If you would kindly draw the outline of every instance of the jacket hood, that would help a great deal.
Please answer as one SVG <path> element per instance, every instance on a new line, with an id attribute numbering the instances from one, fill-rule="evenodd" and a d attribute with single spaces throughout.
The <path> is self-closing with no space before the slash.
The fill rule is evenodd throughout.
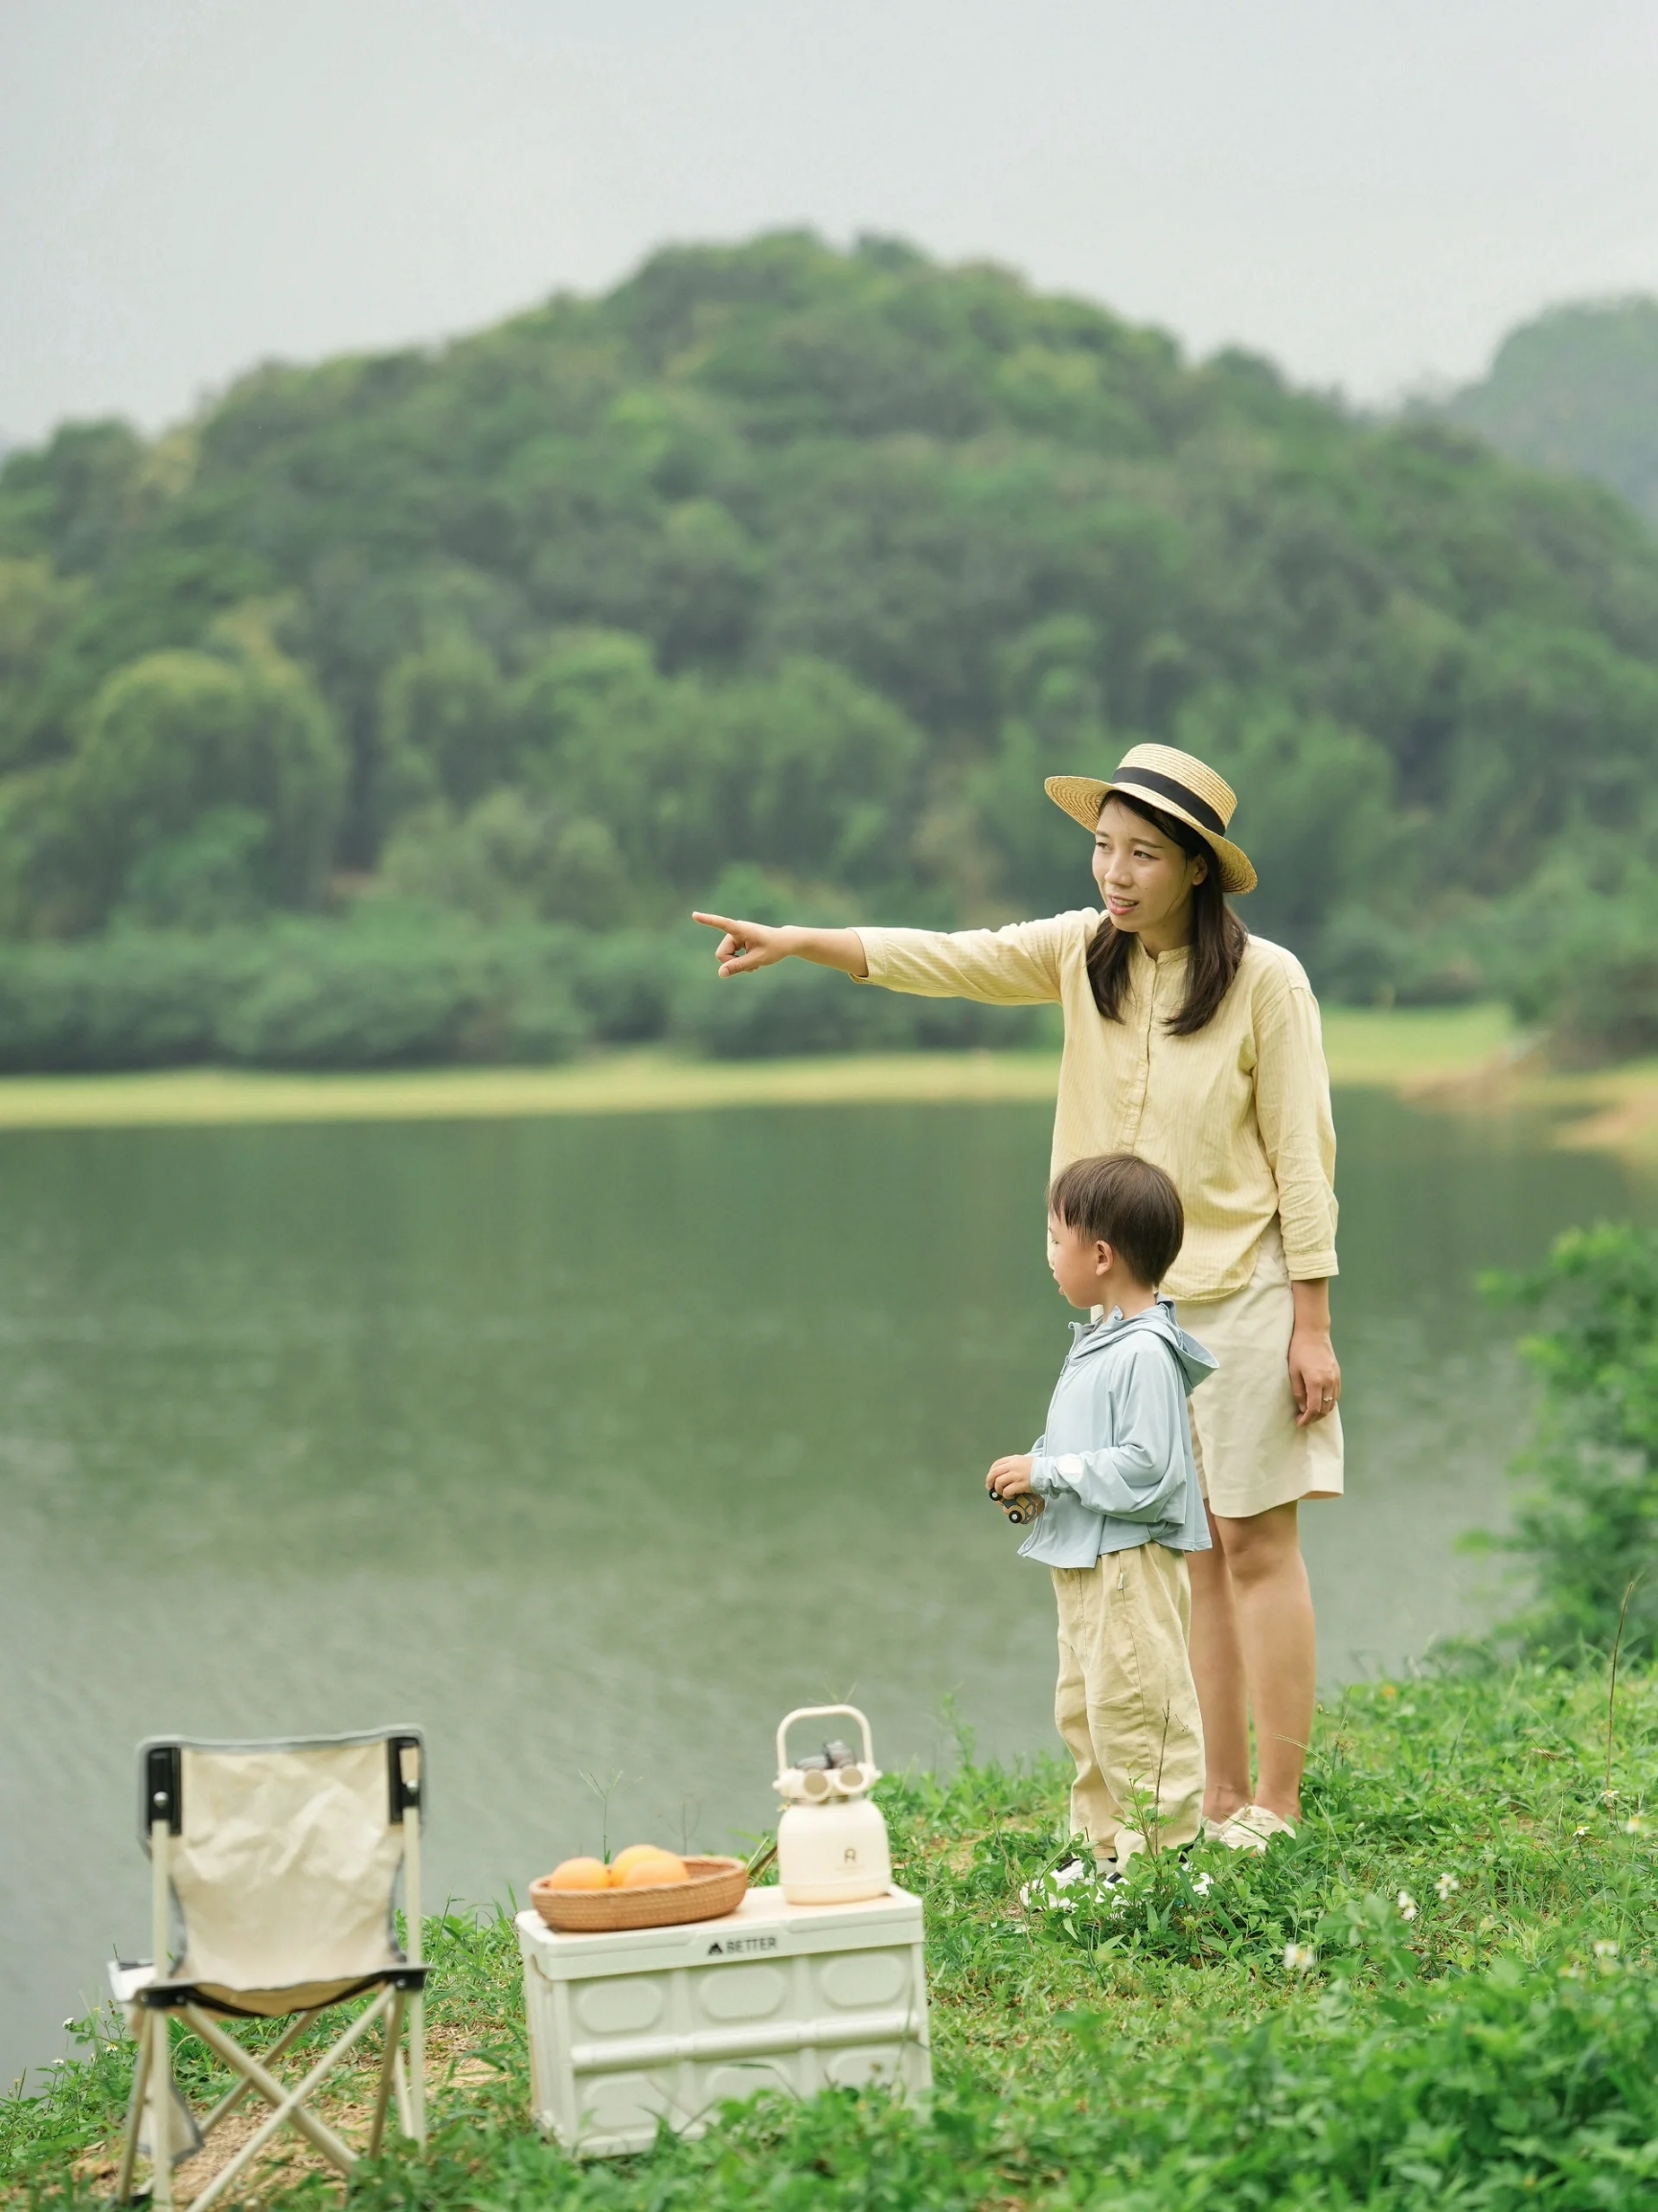
<path id="1" fill-rule="evenodd" d="M 1170 1346 L 1181 1370 L 1187 1395 L 1218 1367 L 1218 1361 L 1204 1346 L 1177 1325 L 1172 1301 L 1159 1297 L 1151 1308 L 1139 1314 L 1124 1318 L 1115 1312 L 1098 1321 L 1072 1324 L 1075 1335 L 1071 1357 L 1074 1361 L 1115 1347 L 1132 1334 L 1157 1334 Z"/>

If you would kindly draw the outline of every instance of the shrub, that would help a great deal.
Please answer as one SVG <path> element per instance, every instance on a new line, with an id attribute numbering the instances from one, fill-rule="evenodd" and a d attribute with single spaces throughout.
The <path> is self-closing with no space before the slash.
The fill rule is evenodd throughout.
<path id="1" fill-rule="evenodd" d="M 1490 1300 L 1537 1313 L 1553 1326 L 1522 1341 L 1522 1354 L 1542 1381 L 1543 1396 L 1533 1441 L 1514 1470 L 1530 1485 L 1510 1533 L 1494 1542 L 1528 1559 L 1534 1575 L 1534 1597 L 1513 1625 L 1527 1647 L 1547 1655 L 1612 1645 L 1627 1600 L 1623 1647 L 1633 1654 L 1658 1651 L 1658 1236 L 1632 1226 L 1601 1226 L 1562 1235 L 1542 1268 L 1529 1275 L 1488 1275 L 1481 1285 Z"/>
<path id="2" fill-rule="evenodd" d="M 1283 2014 L 1147 2071 L 1131 2109 L 1115 2109 L 1099 2154 L 1116 2186 L 1085 2201 L 1174 2212 L 1231 2189 L 1241 2202 L 1428 2207 L 1458 2202 L 1495 2208 L 1547 2199 L 1559 2206 L 1639 2205 L 1658 2183 L 1658 1984 L 1648 1973 L 1527 1973 L 1515 1961 L 1499 1961 L 1490 1973 L 1427 1985 L 1405 1979 L 1358 2007 L 1339 1983 L 1313 2010 Z M 1113 2023 L 1102 2015 L 1079 2014 L 1074 2028 L 1102 2066 L 1112 2058 Z M 1379 1920 L 1388 1909 L 1380 1899 L 1363 1901 Z"/>
<path id="3" fill-rule="evenodd" d="M 256 940 L 242 935 L 215 937 L 119 932 L 104 940 L 0 949 L 0 1072 L 77 1072 L 185 1064 L 213 1056 L 221 1015 L 258 976 L 264 957 Z"/>
<path id="4" fill-rule="evenodd" d="M 1658 955 L 1649 945 L 1611 950 L 1598 959 L 1585 960 L 1575 974 L 1571 993 L 1563 998 L 1556 1036 L 1560 1056 L 1568 1060 L 1626 1060 L 1658 1052 Z"/>
<path id="5" fill-rule="evenodd" d="M 297 923 L 265 932 L 118 932 L 103 940 L 0 948 L 0 1072 L 85 1072 L 221 1060 L 237 1064 L 323 1069 L 485 1060 L 564 1060 L 589 1040 L 593 1027 L 569 990 L 569 931 L 492 935 L 451 924 L 406 927 Z"/>
<path id="6" fill-rule="evenodd" d="M 572 935 L 570 980 L 574 1001 L 589 1019 L 596 1037 L 606 1043 L 637 1043 L 661 1038 L 669 1030 L 676 995 L 708 969 L 715 940 L 699 929 L 695 943 L 642 929 L 593 937 Z"/>
<path id="7" fill-rule="evenodd" d="M 751 1059 L 900 1047 L 907 1041 L 902 1009 L 885 992 L 862 992 L 838 971 L 792 961 L 752 976 L 720 980 L 710 966 L 687 981 L 675 999 L 673 1034 L 716 1058 Z"/>
<path id="8" fill-rule="evenodd" d="M 374 1067 L 459 1058 L 462 1037 L 488 1013 L 488 980 L 470 947 L 433 946 L 420 941 L 362 943 L 309 934 L 302 940 L 276 940 L 256 982 L 244 996 L 226 1009 L 216 1028 L 216 1044 L 226 1059 L 239 1063 L 300 1068 Z"/>

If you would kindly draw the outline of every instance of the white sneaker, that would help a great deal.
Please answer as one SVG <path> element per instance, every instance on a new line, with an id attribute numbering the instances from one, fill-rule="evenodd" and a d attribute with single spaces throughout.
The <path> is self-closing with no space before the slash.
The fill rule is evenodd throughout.
<path id="1" fill-rule="evenodd" d="M 1293 1837 L 1296 1832 L 1294 1825 L 1264 1807 L 1251 1804 L 1233 1815 L 1221 1830 L 1219 1839 L 1230 1849 L 1250 1851 L 1263 1855 L 1273 1836 L 1283 1835 Z"/>
<path id="2" fill-rule="evenodd" d="M 1019 1895 L 1021 1904 L 1028 1909 L 1059 1909 L 1081 1902 L 1088 1889 L 1115 1887 L 1122 1880 L 1122 1872 L 1114 1866 L 1104 1867 L 1078 1857 L 1059 1869 L 1050 1872 L 1022 1886 Z"/>

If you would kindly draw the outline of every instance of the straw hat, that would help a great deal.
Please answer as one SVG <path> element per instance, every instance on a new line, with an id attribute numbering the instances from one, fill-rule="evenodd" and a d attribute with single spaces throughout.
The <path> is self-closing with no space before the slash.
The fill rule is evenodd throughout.
<path id="1" fill-rule="evenodd" d="M 1233 789 L 1200 759 L 1178 750 L 1150 742 L 1131 747 L 1111 780 L 1059 775 L 1045 780 L 1045 789 L 1053 801 L 1092 833 L 1104 800 L 1113 791 L 1140 799 L 1187 824 L 1209 845 L 1219 862 L 1219 880 L 1225 893 L 1243 894 L 1257 886 L 1257 873 L 1242 850 L 1224 835 L 1237 803 Z"/>

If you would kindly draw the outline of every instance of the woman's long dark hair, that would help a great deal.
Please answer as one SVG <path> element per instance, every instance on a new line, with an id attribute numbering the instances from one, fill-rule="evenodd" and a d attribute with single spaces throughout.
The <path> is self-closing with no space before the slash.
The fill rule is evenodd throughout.
<path id="1" fill-rule="evenodd" d="M 1230 908 L 1220 885 L 1217 861 L 1204 839 L 1181 820 L 1117 790 L 1105 795 L 1155 828 L 1190 856 L 1207 856 L 1210 868 L 1192 892 L 1193 928 L 1188 964 L 1186 995 L 1179 1011 L 1166 1025 L 1170 1036 L 1188 1037 L 1203 1029 L 1216 1014 L 1236 976 L 1248 940 L 1248 929 Z M 1119 931 L 1106 916 L 1088 948 L 1087 967 L 1095 1002 L 1105 1019 L 1120 1020 L 1135 942 L 1133 933 Z"/>

